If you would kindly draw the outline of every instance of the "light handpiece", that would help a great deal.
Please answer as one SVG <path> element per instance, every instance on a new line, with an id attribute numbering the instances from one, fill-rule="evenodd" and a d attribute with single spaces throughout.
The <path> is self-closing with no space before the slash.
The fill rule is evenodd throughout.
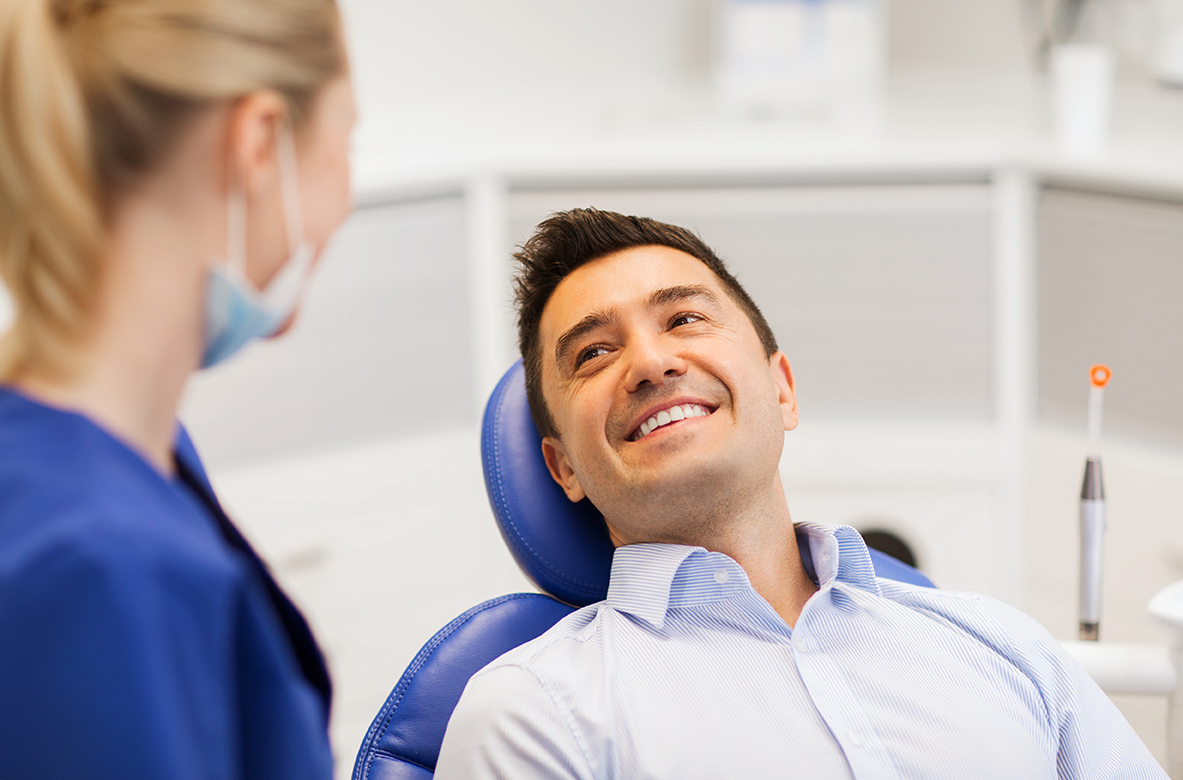
<path id="1" fill-rule="evenodd" d="M 1104 533 L 1106 526 L 1106 509 L 1099 446 L 1100 436 L 1102 393 L 1111 376 L 1111 370 L 1105 365 L 1095 365 L 1090 368 L 1090 392 L 1088 421 L 1089 447 L 1080 497 L 1080 529 L 1081 539 L 1079 613 L 1079 635 L 1081 640 L 1095 641 L 1099 639 L 1100 612 Z"/>

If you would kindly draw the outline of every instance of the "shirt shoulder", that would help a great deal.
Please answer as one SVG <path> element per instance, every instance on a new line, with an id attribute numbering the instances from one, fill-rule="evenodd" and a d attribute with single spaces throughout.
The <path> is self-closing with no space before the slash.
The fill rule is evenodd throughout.
<path id="1" fill-rule="evenodd" d="M 542 635 L 511 650 L 489 663 L 469 680 L 448 723 L 435 773 L 437 779 L 521 777 L 566 779 L 602 776 L 596 769 L 602 758 L 602 746 L 589 744 L 587 722 L 594 717 L 605 672 L 602 656 L 597 649 L 602 620 L 612 611 L 603 601 L 567 615 Z"/>
<path id="2" fill-rule="evenodd" d="M 880 579 L 881 595 L 886 599 L 941 624 L 988 648 L 1011 663 L 1019 667 L 1038 684 L 1043 683 L 1047 675 L 1056 673 L 1048 666 L 1060 663 L 1068 657 L 1060 649 L 1058 643 L 1042 625 L 1019 610 L 995 599 L 975 593 L 945 590 Z"/>
<path id="3" fill-rule="evenodd" d="M 249 572 L 198 505 L 181 487 L 158 473 L 133 452 L 78 415 L 40 407 L 27 401 L 16 419 L 5 419 L 5 409 L 12 416 L 12 398 L 0 397 L 0 533 L 0 626 L 15 630 L 1 647 L 12 651 L 39 635 L 63 638 L 94 622 L 95 638 L 123 636 L 158 637 L 177 630 L 200 642 L 212 623 L 236 611 L 249 587 Z"/>
<path id="4" fill-rule="evenodd" d="M 1013 660 L 1020 659 L 1025 650 L 1041 646 L 1055 656 L 1066 659 L 1057 642 L 1042 624 L 1014 607 L 996 599 L 976 593 L 945 590 L 915 585 L 879 578 L 882 597 L 888 600 L 951 626 Z"/>
<path id="5" fill-rule="evenodd" d="M 6 391 L 0 393 L 0 578 L 15 580 L 66 574 L 78 567 L 147 577 L 170 576 L 180 570 L 203 580 L 237 579 L 242 574 L 216 528 L 197 503 L 177 482 L 162 476 L 126 446 L 79 415 L 42 406 Z"/>
<path id="6" fill-rule="evenodd" d="M 202 505 L 178 482 L 157 473 L 136 454 L 80 416 L 48 409 L 0 390 L 0 733 L 8 734 L 13 749 L 0 755 L 0 776 L 108 776 L 152 778 L 246 777 L 329 777 L 329 753 L 322 705 L 302 679 L 262 584 L 243 556 L 228 544 Z"/>
<path id="7" fill-rule="evenodd" d="M 1028 682 L 1031 692 L 1028 700 L 1051 734 L 1060 734 L 1066 722 L 1074 718 L 1079 710 L 1080 701 L 1076 693 L 1081 685 L 1096 686 L 1040 623 L 1019 610 L 998 600 L 975 593 L 940 590 L 884 580 L 879 580 L 883 598 L 942 628 L 981 648 Z M 933 642 L 942 642 L 938 633 L 933 635 Z"/>
<path id="8" fill-rule="evenodd" d="M 565 616 L 541 635 L 510 650 L 492 661 L 474 675 L 474 679 L 503 667 L 517 667 L 528 670 L 533 674 L 549 677 L 569 668 L 572 653 L 581 654 L 589 642 L 594 643 L 600 632 L 602 621 L 611 608 L 604 602 L 597 602 Z"/>

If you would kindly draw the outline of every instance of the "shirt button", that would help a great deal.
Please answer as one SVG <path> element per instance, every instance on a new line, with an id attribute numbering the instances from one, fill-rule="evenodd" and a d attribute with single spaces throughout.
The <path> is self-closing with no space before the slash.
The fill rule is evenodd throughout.
<path id="1" fill-rule="evenodd" d="M 714 572 L 714 581 L 720 585 L 725 584 L 729 581 L 729 572 L 725 569 L 719 569 Z"/>
<path id="2" fill-rule="evenodd" d="M 864 743 L 863 735 L 856 731 L 851 731 L 847 738 L 850 745 L 856 748 L 861 747 Z"/>
<path id="3" fill-rule="evenodd" d="M 801 636 L 796 636 L 793 641 L 794 646 L 797 652 L 803 654 L 809 651 L 808 643 L 805 637 Z"/>

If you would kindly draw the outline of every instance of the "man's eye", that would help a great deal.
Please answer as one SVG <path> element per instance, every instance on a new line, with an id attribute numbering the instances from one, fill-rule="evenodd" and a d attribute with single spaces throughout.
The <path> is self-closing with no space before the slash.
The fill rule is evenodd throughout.
<path id="1" fill-rule="evenodd" d="M 576 360 L 576 365 L 579 366 L 589 360 L 604 354 L 608 351 L 606 347 L 602 345 L 593 345 L 582 350 L 579 354 Z"/>
<path id="2" fill-rule="evenodd" d="M 676 314 L 670 321 L 670 326 L 671 328 L 700 321 L 704 318 L 701 315 L 688 312 Z"/>

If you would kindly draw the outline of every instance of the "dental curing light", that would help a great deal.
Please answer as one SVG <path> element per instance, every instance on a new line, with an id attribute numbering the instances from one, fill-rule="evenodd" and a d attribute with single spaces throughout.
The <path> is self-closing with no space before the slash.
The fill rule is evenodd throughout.
<path id="1" fill-rule="evenodd" d="M 1103 391 L 1113 374 L 1107 366 L 1098 364 L 1091 367 L 1089 373 L 1091 383 L 1088 411 L 1088 449 L 1080 498 L 1081 555 L 1080 566 L 1079 635 L 1081 640 L 1096 641 L 1099 637 L 1102 562 L 1103 558 L 1103 540 L 1106 523 L 1105 503 L 1100 456 L 1100 434 Z"/>

